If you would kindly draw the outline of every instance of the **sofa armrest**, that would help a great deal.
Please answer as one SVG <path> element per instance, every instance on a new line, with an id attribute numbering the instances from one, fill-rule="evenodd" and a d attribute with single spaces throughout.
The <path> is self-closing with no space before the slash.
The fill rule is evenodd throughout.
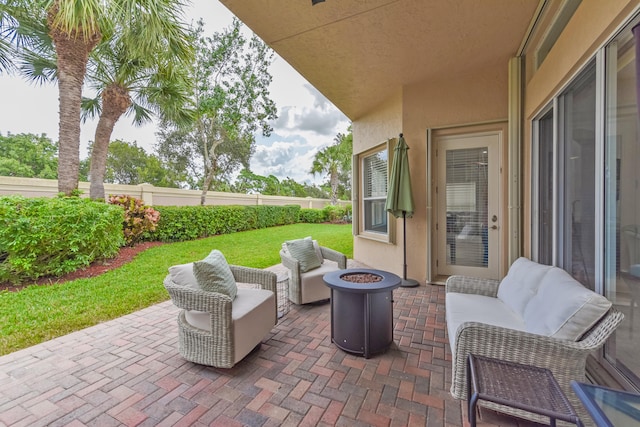
<path id="1" fill-rule="evenodd" d="M 322 253 L 323 258 L 329 260 L 333 261 L 338 263 L 338 267 L 341 269 L 346 269 L 347 261 L 346 255 L 342 254 L 342 253 L 332 249 L 326 247 L 320 246 L 320 249 Z"/>
<path id="2" fill-rule="evenodd" d="M 497 297 L 497 293 L 500 282 L 497 280 L 472 277 L 457 275 L 449 277 L 446 281 L 446 293 L 453 292 L 483 295 L 490 297 Z"/>
<path id="3" fill-rule="evenodd" d="M 570 380 L 584 381 L 587 356 L 603 345 L 606 340 L 622 321 L 623 314 L 612 308 L 580 341 L 563 340 L 476 322 L 466 322 L 460 325 L 456 333 L 451 392 L 454 397 L 465 400 L 467 396 L 466 371 L 467 354 L 477 355 L 546 368 L 551 371 L 567 395 L 570 395 Z"/>

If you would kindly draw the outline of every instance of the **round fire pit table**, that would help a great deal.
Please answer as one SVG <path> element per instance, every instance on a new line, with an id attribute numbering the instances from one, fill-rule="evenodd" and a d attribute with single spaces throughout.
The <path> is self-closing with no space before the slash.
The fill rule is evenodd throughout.
<path id="1" fill-rule="evenodd" d="M 386 351 L 393 341 L 393 304 L 392 291 L 401 285 L 402 281 L 400 277 L 392 273 L 380 270 L 354 268 L 331 272 L 324 275 L 323 280 L 331 290 L 331 338 L 335 345 L 341 349 L 348 352 L 362 355 L 367 359 L 372 354 Z"/>

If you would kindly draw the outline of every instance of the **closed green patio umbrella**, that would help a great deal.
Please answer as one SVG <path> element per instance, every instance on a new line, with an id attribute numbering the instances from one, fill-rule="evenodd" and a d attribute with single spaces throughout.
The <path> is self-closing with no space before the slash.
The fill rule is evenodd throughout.
<path id="1" fill-rule="evenodd" d="M 395 218 L 403 216 L 403 229 L 404 261 L 403 280 L 401 286 L 406 287 L 413 287 L 418 285 L 417 281 L 413 279 L 407 279 L 406 246 L 406 218 L 412 216 L 414 211 L 408 156 L 408 147 L 401 132 L 397 145 L 394 150 L 394 155 L 389 182 L 389 185 L 385 207 Z"/>

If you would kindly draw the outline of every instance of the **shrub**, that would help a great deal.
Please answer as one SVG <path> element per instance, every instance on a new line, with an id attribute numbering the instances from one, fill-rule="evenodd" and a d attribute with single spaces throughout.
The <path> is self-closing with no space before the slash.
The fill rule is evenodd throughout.
<path id="1" fill-rule="evenodd" d="M 216 235 L 289 224 L 298 223 L 298 214 L 300 207 L 296 205 L 286 206 L 243 206 L 232 205 L 228 206 L 157 206 L 156 208 L 160 213 L 160 219 L 156 230 L 147 234 L 147 239 L 167 242 L 184 241 Z"/>
<path id="2" fill-rule="evenodd" d="M 326 221 L 326 215 L 324 211 L 319 209 L 304 208 L 300 210 L 299 218 L 299 222 L 306 223 L 321 223 Z"/>
<path id="3" fill-rule="evenodd" d="M 0 282 L 8 281 L 17 283 L 45 276 L 59 276 L 87 266 L 95 260 L 114 257 L 124 242 L 122 230 L 123 212 L 121 208 L 77 197 L 39 198 L 27 198 L 20 196 L 0 197 Z"/>
<path id="4" fill-rule="evenodd" d="M 121 206 L 124 208 L 124 213 L 123 230 L 125 242 L 127 245 L 131 246 L 140 241 L 143 237 L 156 229 L 160 214 L 157 210 L 148 206 L 145 206 L 143 201 L 128 195 L 109 195 L 109 204 Z"/>

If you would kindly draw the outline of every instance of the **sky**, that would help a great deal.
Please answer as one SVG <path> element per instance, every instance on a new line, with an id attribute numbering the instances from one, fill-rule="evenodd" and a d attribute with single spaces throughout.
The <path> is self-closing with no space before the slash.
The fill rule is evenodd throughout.
<path id="1" fill-rule="evenodd" d="M 325 176 L 314 176 L 309 173 L 315 152 L 331 144 L 338 133 L 346 133 L 350 122 L 342 113 L 285 61 L 276 54 L 270 69 L 273 79 L 270 89 L 271 96 L 278 109 L 278 119 L 272 122 L 273 132 L 267 139 L 258 133 L 255 153 L 250 162 L 251 171 L 262 176 L 274 175 L 281 180 L 289 177 L 300 183 L 320 184 L 326 180 Z M 13 134 L 25 133 L 46 134 L 54 142 L 58 137 L 58 87 L 51 84 L 40 86 L 29 83 L 20 77 L 1 74 L 0 79 L 0 134 L 5 135 L 9 132 Z M 185 12 L 186 21 L 195 23 L 200 17 L 204 20 L 207 33 L 211 34 L 230 25 L 233 15 L 216 0 L 192 0 Z M 119 139 L 134 143 L 151 153 L 156 142 L 156 128 L 155 123 L 136 128 L 128 117 L 122 117 L 116 124 L 111 140 Z M 94 137 L 97 119 L 82 125 L 80 158 L 86 158 L 88 144 Z"/>

